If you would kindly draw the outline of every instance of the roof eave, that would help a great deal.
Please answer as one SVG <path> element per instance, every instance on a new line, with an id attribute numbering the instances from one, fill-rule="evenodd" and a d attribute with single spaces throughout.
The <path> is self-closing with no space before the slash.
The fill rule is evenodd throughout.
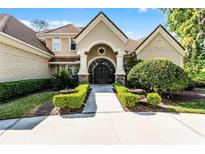
<path id="1" fill-rule="evenodd" d="M 15 41 L 15 42 L 25 45 L 25 47 L 27 47 L 34 50 L 39 52 L 39 55 L 43 55 L 42 54 L 46 57 L 49 58 L 47 57 L 51 58 L 54 57 L 54 54 L 48 53 L 48 52 L 38 48 L 32 45 L 18 39 L 3 32 L 0 32 L 0 36 L 4 37 L 5 38 L 3 39 L 6 43 L 6 38 L 10 40 L 10 41 L 7 41 L 8 45 L 10 43 L 11 45 L 11 41 Z M 36 52 L 35 54 L 37 54 Z"/>

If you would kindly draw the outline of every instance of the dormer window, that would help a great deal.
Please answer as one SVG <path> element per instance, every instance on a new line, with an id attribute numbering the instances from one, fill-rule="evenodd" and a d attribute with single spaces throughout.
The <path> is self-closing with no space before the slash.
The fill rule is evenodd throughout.
<path id="1" fill-rule="evenodd" d="M 72 51 L 76 51 L 77 50 L 77 46 L 75 41 L 73 40 L 75 39 L 70 39 L 70 50 Z"/>
<path id="2" fill-rule="evenodd" d="M 55 51 L 60 51 L 61 49 L 61 38 L 60 37 L 56 37 L 52 39 L 52 50 Z"/>

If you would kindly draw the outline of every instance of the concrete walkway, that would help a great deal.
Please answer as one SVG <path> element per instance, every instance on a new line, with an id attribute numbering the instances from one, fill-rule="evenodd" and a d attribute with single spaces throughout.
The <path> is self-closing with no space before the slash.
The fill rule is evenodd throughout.
<path id="1" fill-rule="evenodd" d="M 92 90 L 90 94 L 86 103 L 86 105 L 83 110 L 82 113 L 95 113 L 112 112 L 124 112 L 122 107 L 121 107 L 120 103 L 117 98 L 112 89 L 112 85 L 91 85 Z"/>

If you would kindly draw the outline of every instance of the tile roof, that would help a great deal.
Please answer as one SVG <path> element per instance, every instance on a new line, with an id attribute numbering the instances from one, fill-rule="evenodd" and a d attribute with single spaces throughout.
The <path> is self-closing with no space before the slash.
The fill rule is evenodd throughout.
<path id="1" fill-rule="evenodd" d="M 129 54 L 135 51 L 135 50 L 141 43 L 146 37 L 136 40 L 132 39 L 128 39 L 128 41 L 125 46 L 125 50 L 127 53 L 128 54 Z"/>
<path id="2" fill-rule="evenodd" d="M 129 39 L 125 46 L 125 51 L 128 53 L 132 52 L 137 48 L 140 43 L 139 41 L 131 39 Z"/>
<path id="3" fill-rule="evenodd" d="M 54 54 L 47 48 L 36 36 L 36 32 L 22 23 L 18 20 L 12 16 L 7 14 L 0 14 L 0 31 L 5 33 L 24 42 L 29 44 L 35 47 L 47 52 L 51 54 Z"/>
<path id="4" fill-rule="evenodd" d="M 72 24 L 70 24 L 57 28 L 53 29 L 46 32 L 45 31 L 46 34 L 53 33 L 65 33 L 68 34 L 66 33 L 76 34 L 76 35 L 83 29 L 80 27 L 78 27 Z"/>
<path id="5" fill-rule="evenodd" d="M 46 32 L 50 30 L 43 30 L 45 31 L 40 31 L 36 33 L 36 37 L 39 39 L 43 37 Z"/>

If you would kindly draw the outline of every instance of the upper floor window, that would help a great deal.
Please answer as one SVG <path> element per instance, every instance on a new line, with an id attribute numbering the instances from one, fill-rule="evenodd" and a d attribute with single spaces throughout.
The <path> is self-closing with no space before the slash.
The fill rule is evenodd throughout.
<path id="1" fill-rule="evenodd" d="M 56 37 L 52 39 L 52 50 L 55 51 L 60 51 L 61 49 L 61 41 L 60 37 Z"/>
<path id="2" fill-rule="evenodd" d="M 72 51 L 76 51 L 77 50 L 77 46 L 75 41 L 72 39 L 70 41 L 70 50 Z"/>

